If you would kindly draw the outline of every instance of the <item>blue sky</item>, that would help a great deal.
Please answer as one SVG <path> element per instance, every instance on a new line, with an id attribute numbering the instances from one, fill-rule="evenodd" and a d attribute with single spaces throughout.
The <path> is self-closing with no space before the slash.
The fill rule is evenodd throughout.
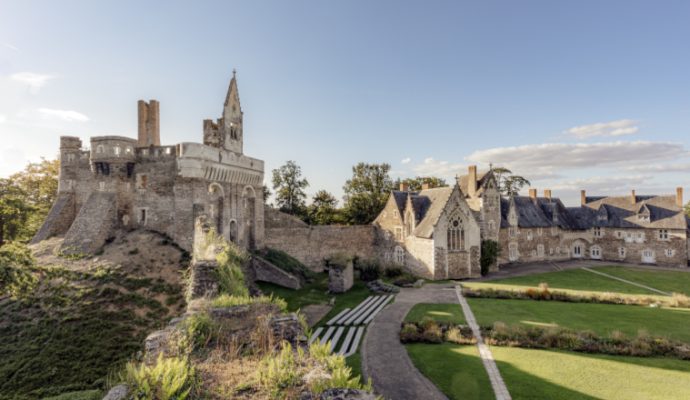
<path id="1" fill-rule="evenodd" d="M 581 187 L 592 194 L 623 194 L 634 188 L 639 193 L 671 193 L 676 186 L 688 186 L 690 135 L 690 1 L 481 1 L 471 2 L 449 1 L 296 1 L 186 2 L 0 1 L 0 176 L 8 175 L 41 156 L 55 157 L 59 135 L 89 136 L 111 134 L 136 137 L 136 100 L 154 98 L 161 102 L 161 137 L 164 144 L 201 140 L 202 119 L 219 117 L 232 69 L 236 67 L 245 120 L 245 153 L 266 160 L 267 182 L 271 171 L 289 159 L 296 160 L 311 183 L 309 193 L 324 188 L 339 196 L 353 164 L 359 161 L 391 163 L 394 176 L 435 175 L 450 179 L 470 165 L 506 165 L 530 179 L 539 190 L 548 188 L 571 204 L 577 201 Z"/>

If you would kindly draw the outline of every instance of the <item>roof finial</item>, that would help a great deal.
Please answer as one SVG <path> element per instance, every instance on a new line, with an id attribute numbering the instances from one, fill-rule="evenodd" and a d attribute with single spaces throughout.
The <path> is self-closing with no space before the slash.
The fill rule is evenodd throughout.
<path id="1" fill-rule="evenodd" d="M 236 76 L 236 70 L 234 67 L 232 72 L 233 74 L 233 78 L 237 77 Z"/>

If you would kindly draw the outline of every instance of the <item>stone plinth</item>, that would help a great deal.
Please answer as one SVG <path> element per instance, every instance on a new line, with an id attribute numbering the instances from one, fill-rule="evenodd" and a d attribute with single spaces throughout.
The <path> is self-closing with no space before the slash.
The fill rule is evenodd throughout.
<path id="1" fill-rule="evenodd" d="M 353 263 L 350 259 L 344 266 L 338 265 L 331 265 L 329 269 L 329 291 L 332 293 L 343 293 L 349 290 L 353 285 L 354 280 Z"/>

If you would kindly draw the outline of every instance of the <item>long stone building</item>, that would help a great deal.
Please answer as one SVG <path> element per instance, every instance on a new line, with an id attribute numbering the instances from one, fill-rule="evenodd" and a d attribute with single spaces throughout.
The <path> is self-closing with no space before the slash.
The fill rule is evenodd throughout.
<path id="1" fill-rule="evenodd" d="M 633 190 L 629 196 L 611 197 L 588 197 L 582 190 L 580 207 L 565 207 L 560 199 L 553 197 L 550 190 L 545 190 L 543 198 L 538 196 L 536 189 L 529 189 L 529 196 L 502 197 L 498 191 L 496 178 L 491 170 L 478 175 L 476 166 L 470 166 L 467 175 L 459 176 L 453 186 L 441 188 L 424 187 L 421 191 L 414 192 L 401 185 L 400 190 L 391 192 L 388 204 L 373 223 L 397 243 L 391 255 L 386 254 L 385 258 L 404 266 L 413 273 L 431 279 L 460 279 L 480 276 L 479 258 L 482 240 L 497 240 L 501 250 L 497 265 L 491 266 L 494 270 L 503 264 L 536 261 L 553 261 L 571 259 L 605 260 L 679 267 L 687 267 L 690 259 L 690 220 L 683 212 L 683 188 L 678 188 L 674 196 L 637 196 Z"/>
<path id="2" fill-rule="evenodd" d="M 52 236 L 65 235 L 61 250 L 66 253 L 88 253 L 96 251 L 118 229 L 142 228 L 164 233 L 186 250 L 192 249 L 195 218 L 203 214 L 209 218 L 220 234 L 246 248 L 262 247 L 264 239 L 263 181 L 264 177 L 264 162 L 243 154 L 243 118 L 236 78 L 233 72 L 220 119 L 203 121 L 203 143 L 180 143 L 173 145 L 160 145 L 159 103 L 155 100 L 138 102 L 138 139 L 116 136 L 96 136 L 90 138 L 90 149 L 84 149 L 81 140 L 76 137 L 64 136 L 60 138 L 60 173 L 57 199 L 43 225 L 32 241 L 37 242 Z"/>

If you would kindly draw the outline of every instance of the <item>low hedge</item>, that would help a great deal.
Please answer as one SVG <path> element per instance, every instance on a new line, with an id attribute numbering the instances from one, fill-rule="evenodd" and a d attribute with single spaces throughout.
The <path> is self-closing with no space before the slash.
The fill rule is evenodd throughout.
<path id="1" fill-rule="evenodd" d="M 587 353 L 623 356 L 674 358 L 684 360 L 690 360 L 690 345 L 685 343 L 664 338 L 651 336 L 645 331 L 640 331 L 636 337 L 629 338 L 619 331 L 614 331 L 608 337 L 598 335 L 590 331 L 577 331 L 561 328 L 553 328 L 517 326 L 509 326 L 497 321 L 492 327 L 481 327 L 484 342 L 490 345 L 539 349 L 555 349 Z M 404 323 L 401 330 L 400 337 L 401 342 L 406 343 L 420 342 L 425 343 L 434 343 L 449 342 L 459 344 L 476 344 L 476 339 L 468 326 L 453 326 L 424 321 L 419 323 Z M 441 330 L 440 340 L 436 333 Z"/>
<path id="2" fill-rule="evenodd" d="M 690 307 L 690 297 L 679 293 L 675 293 L 671 296 L 665 297 L 654 297 L 627 295 L 618 293 L 608 293 L 610 292 L 578 294 L 569 292 L 554 290 L 550 290 L 546 284 L 540 284 L 539 288 L 529 288 L 522 290 L 518 289 L 510 290 L 506 289 L 484 288 L 474 288 L 462 287 L 464 297 L 481 298 L 508 299 L 550 301 L 555 301 L 581 303 L 593 303 L 627 305 L 639 305 L 643 306 L 660 305 L 671 307 Z"/>

